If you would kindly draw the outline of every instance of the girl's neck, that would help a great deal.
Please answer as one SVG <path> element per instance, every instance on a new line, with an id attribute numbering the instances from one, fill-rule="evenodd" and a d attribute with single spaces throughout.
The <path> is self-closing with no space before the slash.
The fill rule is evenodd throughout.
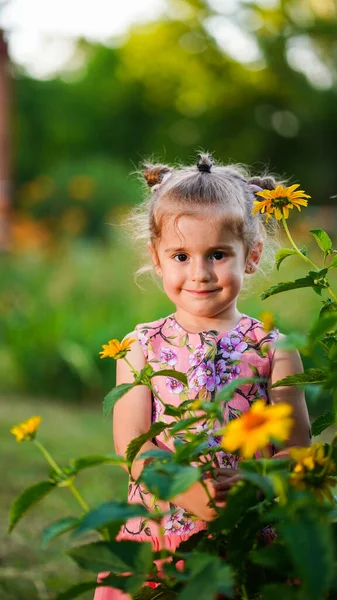
<path id="1" fill-rule="evenodd" d="M 242 317 L 242 313 L 237 310 L 236 306 L 233 306 L 224 311 L 219 315 L 209 317 L 190 314 L 177 308 L 174 316 L 177 323 L 186 331 L 190 333 L 198 333 L 203 331 L 214 330 L 220 332 L 225 332 L 234 329 L 239 323 Z"/>

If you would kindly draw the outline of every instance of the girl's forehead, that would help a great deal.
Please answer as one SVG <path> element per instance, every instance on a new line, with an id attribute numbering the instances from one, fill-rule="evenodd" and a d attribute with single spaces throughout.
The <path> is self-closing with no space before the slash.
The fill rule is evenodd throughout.
<path id="1" fill-rule="evenodd" d="M 227 220 L 218 216 L 212 218 L 209 210 L 205 214 L 193 215 L 168 216 L 163 220 L 160 239 L 160 244 L 164 246 L 168 245 L 173 246 L 178 245 L 179 247 L 186 246 L 191 246 L 210 245 L 212 247 L 221 243 L 226 244 L 232 243 L 233 244 L 242 243 L 242 240 L 237 237 L 233 231 L 233 224 Z"/>

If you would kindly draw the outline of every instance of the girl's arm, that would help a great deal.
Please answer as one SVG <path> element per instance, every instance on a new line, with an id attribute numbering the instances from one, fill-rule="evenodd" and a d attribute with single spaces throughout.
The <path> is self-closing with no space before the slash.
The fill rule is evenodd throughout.
<path id="1" fill-rule="evenodd" d="M 309 417 L 305 399 L 304 391 L 296 386 L 281 386 L 269 390 L 269 395 L 271 404 L 276 404 L 280 402 L 288 402 L 293 408 L 293 413 L 294 425 L 290 437 L 286 443 L 286 447 L 274 456 L 281 458 L 287 456 L 289 448 L 293 446 L 310 446 L 311 440 Z M 277 381 L 291 375 L 303 372 L 302 362 L 298 351 L 287 351 L 276 348 L 272 364 L 270 386 Z"/>
<path id="2" fill-rule="evenodd" d="M 145 386 L 137 386 L 119 399 L 114 408 L 113 419 L 113 433 L 115 449 L 118 454 L 125 457 L 127 447 L 132 439 L 148 431 L 152 422 L 152 399 L 150 390 Z M 197 482 L 190 489 L 173 499 L 172 502 L 204 520 L 210 520 L 215 517 L 215 512 L 208 505 L 209 499 L 201 483 Z M 145 366 L 145 357 L 140 344 L 137 340 L 132 346 L 126 358 L 138 372 Z M 127 383 L 132 383 L 134 379 L 132 372 L 124 360 L 117 360 L 116 384 Z M 132 468 L 132 477 L 137 480 L 142 470 L 149 460 L 135 459 Z M 139 454 L 158 447 L 152 442 L 148 441 L 142 447 Z M 205 481 L 211 496 L 215 494 L 213 486 L 211 481 Z M 127 336 L 133 338 L 138 336 L 133 332 Z"/>

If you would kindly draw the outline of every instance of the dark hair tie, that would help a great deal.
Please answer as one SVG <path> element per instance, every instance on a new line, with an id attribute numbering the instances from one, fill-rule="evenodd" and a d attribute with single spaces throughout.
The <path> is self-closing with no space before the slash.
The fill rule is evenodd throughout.
<path id="1" fill-rule="evenodd" d="M 205 172 L 210 173 L 211 171 L 212 163 L 209 156 L 204 154 L 198 154 L 199 160 L 197 164 L 197 167 L 200 172 Z"/>

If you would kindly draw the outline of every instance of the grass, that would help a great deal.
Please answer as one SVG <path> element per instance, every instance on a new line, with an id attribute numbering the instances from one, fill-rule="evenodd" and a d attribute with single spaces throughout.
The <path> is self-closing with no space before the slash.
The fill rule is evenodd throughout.
<path id="1" fill-rule="evenodd" d="M 9 508 L 12 502 L 26 487 L 48 477 L 49 468 L 42 455 L 34 445 L 28 442 L 18 444 L 9 432 L 10 426 L 35 414 L 42 415 L 39 438 L 60 465 L 64 465 L 72 458 L 90 454 L 113 452 L 111 429 L 111 420 L 102 420 L 100 404 L 95 408 L 56 404 L 49 399 L 43 401 L 13 396 L 0 397 L 1 417 L 0 427 L 2 463 L 5 467 L 0 481 L 1 506 L 0 511 L 0 596 L 2 600 L 48 600 L 54 598 L 56 593 L 79 581 L 90 578 L 78 569 L 71 559 L 66 556 L 65 551 L 70 544 L 70 538 L 56 538 L 47 548 L 42 547 L 41 535 L 45 527 L 62 517 L 81 514 L 79 507 L 68 488 L 58 488 L 28 513 L 8 537 L 7 533 Z M 85 470 L 76 480 L 76 484 L 89 505 L 94 506 L 109 499 L 126 497 L 126 474 L 118 467 L 106 466 Z M 82 598 L 88 600 L 93 597 L 90 592 Z M 95 538 L 88 536 L 87 540 Z"/>

